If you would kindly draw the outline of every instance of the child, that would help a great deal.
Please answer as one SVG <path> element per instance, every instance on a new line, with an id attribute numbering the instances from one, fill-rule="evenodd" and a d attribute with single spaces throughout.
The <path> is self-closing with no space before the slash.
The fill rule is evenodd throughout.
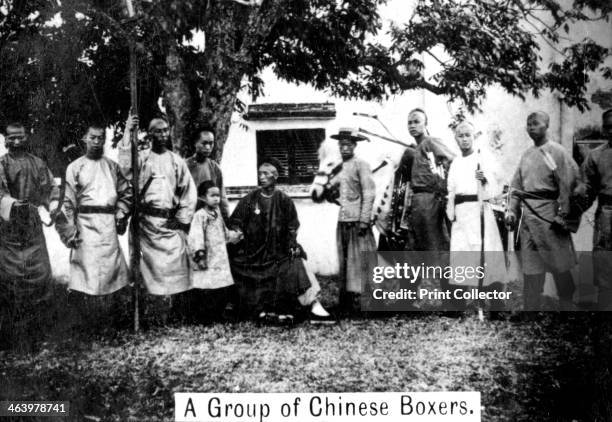
<path id="1" fill-rule="evenodd" d="M 223 311 L 228 301 L 234 283 L 231 273 L 226 246 L 226 242 L 238 240 L 236 233 L 228 230 L 224 222 L 219 209 L 220 197 L 220 189 L 211 181 L 203 181 L 198 188 L 198 208 L 192 221 L 188 239 L 191 259 L 191 283 L 193 288 L 204 290 L 200 292 L 201 299 L 199 305 L 206 307 L 205 312 L 214 318 L 218 318 Z"/>

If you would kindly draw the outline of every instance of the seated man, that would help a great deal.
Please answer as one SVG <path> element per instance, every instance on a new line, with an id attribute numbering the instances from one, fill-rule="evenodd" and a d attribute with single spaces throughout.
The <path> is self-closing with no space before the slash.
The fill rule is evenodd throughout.
<path id="1" fill-rule="evenodd" d="M 260 187 L 240 200 L 230 218 L 229 228 L 242 233 L 244 239 L 232 249 L 230 261 L 233 276 L 238 288 L 240 310 L 258 314 L 261 319 L 268 319 L 272 318 L 281 323 L 291 323 L 298 302 L 303 306 L 311 305 L 312 321 L 329 321 L 329 315 L 316 299 L 316 292 L 319 287 L 315 277 L 309 275 L 302 259 L 306 256 L 297 241 L 299 222 L 294 203 L 287 195 L 276 189 L 276 181 L 282 168 L 277 159 L 265 159 L 259 167 L 258 176 Z"/>

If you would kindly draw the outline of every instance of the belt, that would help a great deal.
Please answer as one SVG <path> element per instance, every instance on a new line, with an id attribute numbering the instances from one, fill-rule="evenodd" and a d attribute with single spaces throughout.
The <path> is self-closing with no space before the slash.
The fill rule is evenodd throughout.
<path id="1" fill-rule="evenodd" d="M 559 198 L 559 191 L 543 190 L 536 190 L 538 191 L 518 192 L 514 192 L 513 194 L 522 198 L 523 199 L 548 200 L 555 200 Z"/>
<path id="2" fill-rule="evenodd" d="M 116 208 L 113 206 L 94 206 L 82 205 L 78 207 L 78 213 L 81 214 L 115 214 Z"/>
<path id="3" fill-rule="evenodd" d="M 173 218 L 177 212 L 173 209 L 168 209 L 160 208 L 144 205 L 139 208 L 141 214 L 149 215 L 150 216 L 168 219 Z"/>
<path id="4" fill-rule="evenodd" d="M 414 194 L 423 193 L 435 193 L 434 189 L 426 187 L 414 187 L 413 186 L 412 191 Z"/>
<path id="5" fill-rule="evenodd" d="M 599 194 L 598 199 L 598 206 L 612 206 L 612 195 L 606 194 Z"/>
<path id="6" fill-rule="evenodd" d="M 455 198 L 455 205 L 458 205 L 465 202 L 477 202 L 478 200 L 478 196 L 476 195 L 456 195 Z"/>

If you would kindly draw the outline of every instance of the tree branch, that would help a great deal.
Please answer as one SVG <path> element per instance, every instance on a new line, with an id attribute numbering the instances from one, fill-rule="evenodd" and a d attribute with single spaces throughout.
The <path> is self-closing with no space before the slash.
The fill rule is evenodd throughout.
<path id="1" fill-rule="evenodd" d="M 363 65 L 375 68 L 384 72 L 390 80 L 397 84 L 397 85 L 401 90 L 405 91 L 413 89 L 425 89 L 437 95 L 440 95 L 445 93 L 444 89 L 434 84 L 428 82 L 420 75 L 417 79 L 411 75 L 406 76 L 401 73 L 398 67 L 405 63 L 388 64 L 382 63 L 380 59 L 375 57 L 364 58 Z"/>

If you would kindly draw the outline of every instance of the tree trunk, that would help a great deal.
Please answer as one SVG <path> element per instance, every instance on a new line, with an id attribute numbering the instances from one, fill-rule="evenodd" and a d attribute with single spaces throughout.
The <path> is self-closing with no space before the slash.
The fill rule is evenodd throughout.
<path id="1" fill-rule="evenodd" d="M 167 73 L 163 80 L 164 92 L 164 101 L 171 127 L 173 148 L 175 152 L 183 155 L 185 151 L 187 133 L 190 117 L 192 113 L 192 100 L 191 95 L 185 80 L 184 67 L 183 60 L 180 56 L 175 46 L 170 47 L 166 57 Z"/>
<path id="2" fill-rule="evenodd" d="M 242 87 L 242 83 L 244 76 L 253 73 L 253 51 L 266 40 L 275 23 L 286 12 L 286 0 L 269 0 L 260 7 L 249 7 L 231 2 L 214 1 L 209 3 L 205 19 L 206 47 L 204 67 L 198 69 L 198 76 L 187 79 L 184 69 L 184 64 L 175 47 L 169 51 L 166 62 L 168 71 L 164 83 L 166 107 L 173 126 L 173 136 L 175 148 L 191 147 L 185 136 L 187 130 L 203 124 L 212 126 L 215 130 L 216 136 L 215 160 L 221 159 L 229 130 L 237 96 Z"/>

